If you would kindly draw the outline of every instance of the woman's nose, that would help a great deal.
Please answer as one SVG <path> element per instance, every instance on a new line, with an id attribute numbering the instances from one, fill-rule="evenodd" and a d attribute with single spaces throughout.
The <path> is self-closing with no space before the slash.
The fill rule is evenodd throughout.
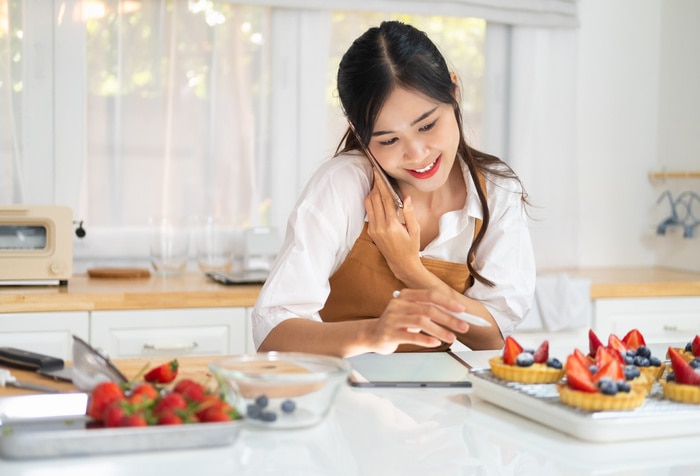
<path id="1" fill-rule="evenodd" d="M 423 160 L 429 153 L 427 145 L 422 140 L 414 139 L 415 140 L 405 141 L 404 156 L 406 160 L 411 161 L 419 162 Z"/>

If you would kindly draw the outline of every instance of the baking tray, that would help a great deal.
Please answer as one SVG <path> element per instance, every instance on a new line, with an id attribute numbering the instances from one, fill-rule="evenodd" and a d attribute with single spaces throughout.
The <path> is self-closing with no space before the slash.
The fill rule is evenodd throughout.
<path id="1" fill-rule="evenodd" d="M 595 442 L 609 442 L 695 435 L 700 435 L 700 405 L 677 403 L 664 398 L 662 388 L 657 381 L 641 407 L 627 411 L 588 411 L 577 409 L 561 403 L 555 384 L 526 384 L 505 381 L 493 376 L 490 369 L 472 369 L 470 376 L 474 394 L 483 400 L 547 426 L 580 439 Z"/>
<path id="2" fill-rule="evenodd" d="M 88 397 L 84 392 L 61 394 L 19 396 L 0 398 L 0 457 L 10 459 L 69 457 L 182 449 L 231 445 L 236 441 L 242 426 L 241 420 L 231 422 L 122 428 L 91 427 L 94 423 L 85 413 Z"/>

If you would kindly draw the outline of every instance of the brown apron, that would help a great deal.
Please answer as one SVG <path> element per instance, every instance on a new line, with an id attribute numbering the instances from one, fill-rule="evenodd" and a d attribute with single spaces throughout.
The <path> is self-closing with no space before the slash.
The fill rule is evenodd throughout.
<path id="1" fill-rule="evenodd" d="M 394 276 L 382 254 L 369 236 L 366 222 L 362 231 L 346 259 L 330 279 L 330 293 L 320 314 L 323 322 L 335 322 L 380 317 L 392 296 L 393 291 L 405 288 L 405 284 Z M 421 257 L 422 262 L 426 268 L 451 287 L 461 294 L 474 283 L 466 264 L 456 263 Z M 401 345 L 396 351 L 445 351 L 451 346 L 445 343 L 438 347 L 428 349 L 411 345 Z M 481 227 L 482 221 L 477 219 L 475 225 L 475 238 Z"/>

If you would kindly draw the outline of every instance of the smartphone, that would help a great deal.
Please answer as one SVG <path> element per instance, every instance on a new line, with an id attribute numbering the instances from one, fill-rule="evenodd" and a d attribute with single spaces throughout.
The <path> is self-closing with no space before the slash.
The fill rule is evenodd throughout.
<path id="1" fill-rule="evenodd" d="M 381 178 L 387 186 L 392 196 L 392 199 L 397 209 L 403 209 L 404 205 L 399 193 L 396 185 L 393 180 L 389 178 L 369 149 L 362 141 L 352 122 L 348 121 L 350 128 L 358 142 L 363 152 L 368 158 L 370 162 L 378 172 Z"/>

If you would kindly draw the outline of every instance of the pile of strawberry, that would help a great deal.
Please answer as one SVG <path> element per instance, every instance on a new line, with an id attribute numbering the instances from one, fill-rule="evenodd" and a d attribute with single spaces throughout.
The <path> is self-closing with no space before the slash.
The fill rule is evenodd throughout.
<path id="1" fill-rule="evenodd" d="M 222 422 L 240 419 L 239 414 L 218 393 L 210 391 L 207 387 L 189 378 L 184 378 L 176 381 L 178 366 L 176 359 L 148 370 L 143 376 L 143 381 L 131 381 L 122 385 L 110 381 L 102 382 L 94 387 L 89 398 L 86 414 L 107 427 L 127 427 L 157 425 L 176 425 L 203 422 Z"/>

